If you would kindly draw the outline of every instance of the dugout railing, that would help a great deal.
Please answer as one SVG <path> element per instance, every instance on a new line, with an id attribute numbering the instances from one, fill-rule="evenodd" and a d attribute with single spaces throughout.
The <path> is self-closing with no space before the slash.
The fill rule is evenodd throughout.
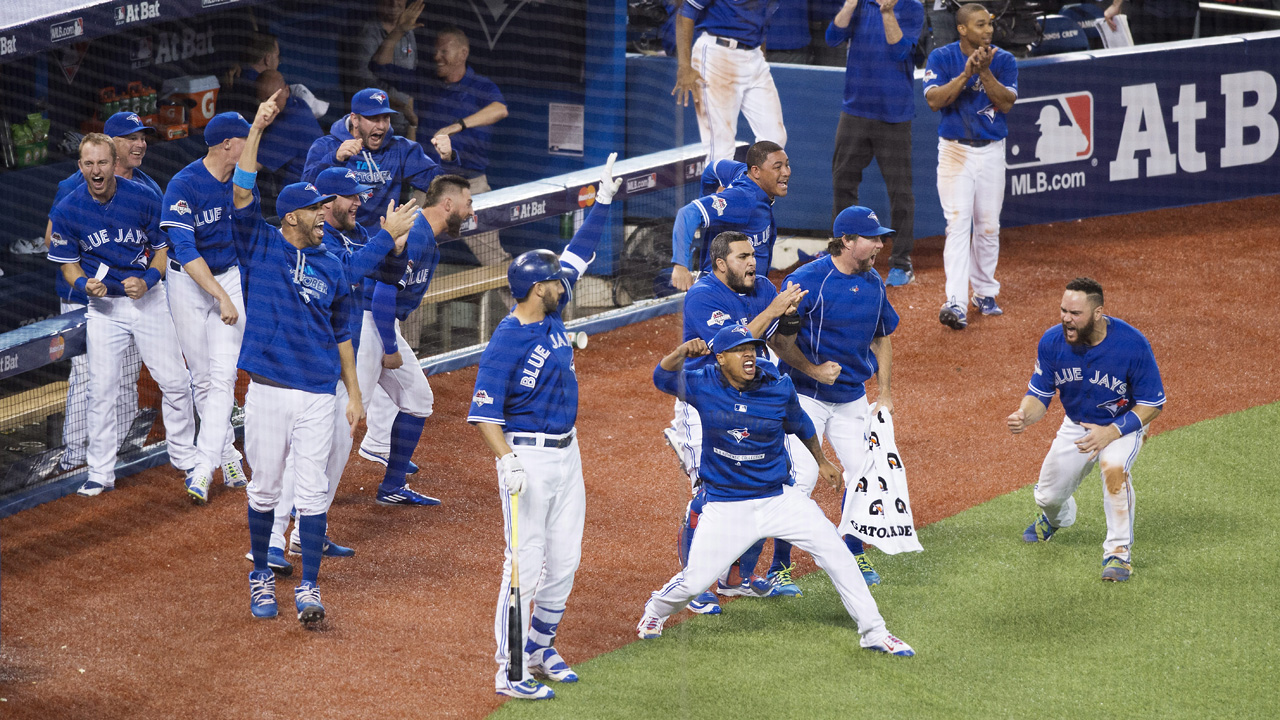
<path id="1" fill-rule="evenodd" d="M 414 346 L 428 375 L 474 365 L 494 327 L 508 311 L 511 299 L 506 290 L 506 261 L 474 253 L 479 265 L 458 247 L 469 237 L 494 232 L 511 255 L 539 246 L 559 250 L 581 222 L 583 211 L 592 204 L 602 168 L 595 167 L 477 195 L 472 218 L 462 229 L 463 238 L 442 243 L 443 261 L 420 307 L 404 322 L 404 337 Z M 0 334 L 0 517 L 73 493 L 86 476 L 82 460 L 70 468 L 59 465 L 67 451 L 62 442 L 66 423 L 84 422 L 84 403 L 67 408 L 69 364 L 86 352 L 85 311 L 79 310 Z M 661 292 L 661 271 L 670 266 L 669 255 L 651 253 L 639 261 L 626 255 L 627 238 L 639 232 L 668 232 L 664 225 L 684 203 L 698 195 L 705 151 L 698 144 L 617 161 L 613 173 L 623 179 L 608 232 L 587 275 L 581 279 L 565 318 L 572 329 L 592 334 L 678 310 L 681 296 Z M 159 394 L 149 377 L 135 367 L 126 369 L 126 382 L 137 384 L 137 404 L 116 409 L 121 445 L 116 474 L 123 476 L 168 462 L 162 424 L 158 421 Z M 243 398 L 244 381 L 241 377 L 237 406 Z M 240 432 L 238 410 L 233 419 Z"/>

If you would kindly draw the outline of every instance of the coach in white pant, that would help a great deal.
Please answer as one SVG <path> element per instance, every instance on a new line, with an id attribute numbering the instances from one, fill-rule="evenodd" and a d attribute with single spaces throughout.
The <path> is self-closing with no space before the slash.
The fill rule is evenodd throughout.
<path id="1" fill-rule="evenodd" d="M 934 50 L 929 56 L 924 78 L 924 97 L 932 110 L 941 112 L 937 185 L 946 220 L 944 263 L 946 275 L 946 297 L 939 314 L 940 322 L 958 331 L 968 326 L 967 311 L 970 300 L 984 316 L 1003 314 L 995 299 L 1000 287 L 994 277 L 999 251 L 999 219 L 1005 188 L 1004 138 L 1008 135 L 1005 114 L 1011 110 L 1017 97 L 1017 65 L 1011 53 L 991 46 L 992 16 L 980 4 L 968 3 L 956 13 L 958 41 Z"/>

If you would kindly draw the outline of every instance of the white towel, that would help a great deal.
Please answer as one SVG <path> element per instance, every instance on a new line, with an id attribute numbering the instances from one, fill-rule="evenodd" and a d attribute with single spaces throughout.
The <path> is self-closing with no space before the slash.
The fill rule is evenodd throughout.
<path id="1" fill-rule="evenodd" d="M 318 98 L 304 84 L 294 84 L 289 86 L 292 93 L 301 99 L 308 107 L 315 118 L 320 118 L 328 111 L 330 104 Z"/>
<path id="2" fill-rule="evenodd" d="M 869 417 L 865 432 L 870 446 L 864 466 L 857 475 L 858 480 L 846 489 L 841 521 L 838 528 L 841 535 L 853 535 L 888 554 L 922 551 L 915 529 L 903 463 L 896 447 L 891 414 L 879 410 Z M 855 477 L 851 471 L 846 477 Z"/>

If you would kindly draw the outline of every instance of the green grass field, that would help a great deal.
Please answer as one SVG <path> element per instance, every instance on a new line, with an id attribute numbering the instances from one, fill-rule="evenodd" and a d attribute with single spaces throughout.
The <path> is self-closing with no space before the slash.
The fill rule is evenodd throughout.
<path id="1" fill-rule="evenodd" d="M 588 662 L 574 664 L 582 679 L 577 685 L 554 685 L 558 698 L 550 702 L 509 702 L 494 715 L 500 718 L 771 718 L 948 717 L 1280 717 L 1280 560 L 1276 559 L 1280 516 L 1280 403 L 1165 433 L 1148 443 L 1136 465 L 1137 521 L 1133 579 L 1120 585 L 1100 581 L 1101 545 L 1105 532 L 1097 471 L 1078 490 L 1079 521 L 1047 543 L 1027 546 L 1020 533 L 1035 515 L 1030 487 L 1006 495 L 921 530 L 925 553 L 873 557 L 886 583 L 872 590 L 891 630 L 917 650 L 915 659 L 890 658 L 859 649 L 856 630 L 823 572 L 800 578 L 803 599 L 735 600 L 720 617 L 696 617 L 669 628 L 659 640 L 638 642 Z"/>

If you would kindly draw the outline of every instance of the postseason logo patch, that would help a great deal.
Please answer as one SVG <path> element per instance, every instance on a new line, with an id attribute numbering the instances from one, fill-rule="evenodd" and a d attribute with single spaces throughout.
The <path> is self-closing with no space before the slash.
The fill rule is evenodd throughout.
<path id="1" fill-rule="evenodd" d="M 493 398 L 489 396 L 485 390 L 480 390 L 473 395 L 472 403 L 478 406 L 482 406 L 494 403 Z"/>
<path id="2" fill-rule="evenodd" d="M 730 320 L 731 318 L 727 313 L 718 310 L 713 312 L 711 316 L 707 322 L 708 326 L 722 326 L 725 322 Z"/>
<path id="3" fill-rule="evenodd" d="M 170 210 L 178 215 L 192 214 L 192 212 L 185 200 L 180 200 L 170 206 Z"/>
<path id="4" fill-rule="evenodd" d="M 712 201 L 712 206 L 715 210 L 718 216 L 722 216 L 727 206 L 727 202 L 723 197 L 715 196 Z"/>

